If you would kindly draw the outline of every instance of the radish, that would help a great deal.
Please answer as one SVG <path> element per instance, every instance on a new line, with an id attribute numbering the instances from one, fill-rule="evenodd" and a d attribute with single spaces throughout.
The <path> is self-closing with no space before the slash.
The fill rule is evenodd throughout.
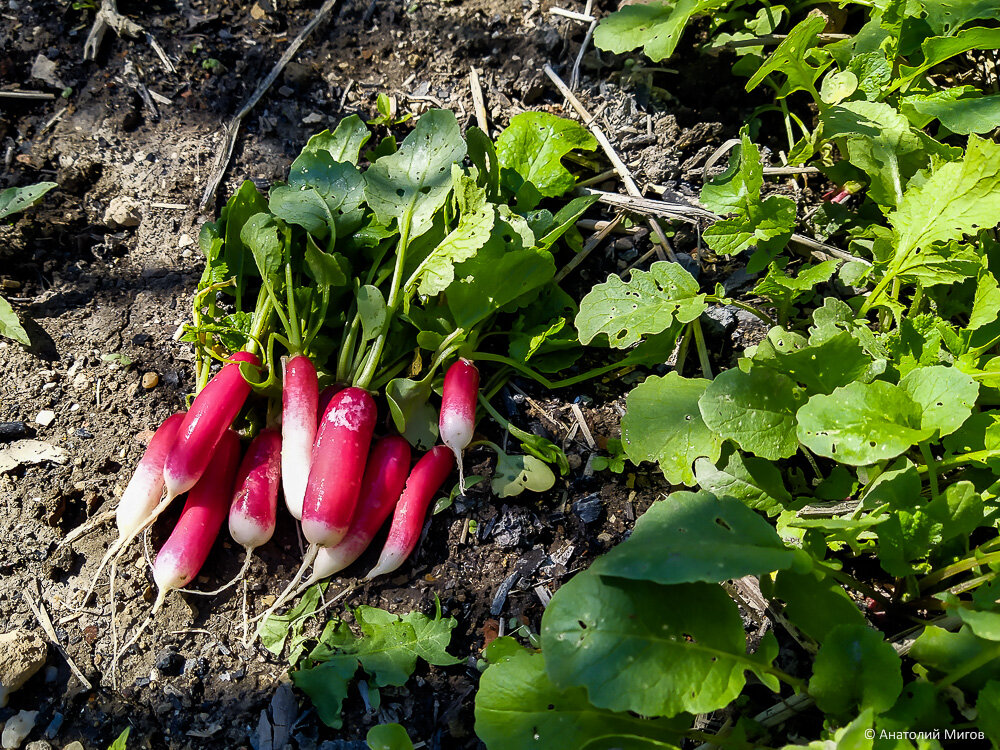
<path id="1" fill-rule="evenodd" d="M 396 570 L 412 552 L 418 541 L 429 505 L 454 466 L 453 454 L 446 447 L 438 445 L 424 455 L 415 465 L 406 482 L 405 488 L 395 510 L 388 536 L 377 564 L 365 577 L 369 580 Z"/>
<path id="2" fill-rule="evenodd" d="M 299 570 L 269 609 L 259 617 L 263 622 L 291 596 L 322 546 L 333 546 L 339 543 L 347 533 L 357 505 L 363 476 L 377 416 L 377 408 L 371 396 L 362 388 L 348 387 L 333 396 L 319 424 L 313 450 L 310 471 L 304 499 L 301 524 L 303 534 L 310 543 Z"/>
<path id="3" fill-rule="evenodd" d="M 228 518 L 230 534 L 235 541 L 246 548 L 248 557 L 253 550 L 269 541 L 275 529 L 277 495 L 282 474 L 281 465 L 284 455 L 282 434 L 273 429 L 263 429 L 251 444 L 239 468 Z"/>
<path id="4" fill-rule="evenodd" d="M 475 428 L 475 414 L 479 385 L 479 371 L 472 362 L 460 357 L 448 370 L 444 380 L 441 409 L 439 419 L 439 430 L 442 442 L 452 450 L 458 463 L 461 492 L 465 491 L 464 469 L 461 452 L 470 444 Z"/>
<path id="5" fill-rule="evenodd" d="M 163 469 L 165 458 L 174 441 L 185 415 L 178 413 L 167 418 L 154 433 L 127 486 L 114 513 L 120 536 L 109 548 L 100 562 L 81 604 L 86 605 L 104 568 L 112 557 L 135 537 L 148 517 L 160 502 L 164 484 Z"/>
<path id="6" fill-rule="evenodd" d="M 352 564 L 366 549 L 395 506 L 403 490 L 409 469 L 411 452 L 409 444 L 402 436 L 394 435 L 382 438 L 373 447 L 366 466 L 357 511 L 343 540 L 334 547 L 320 547 L 317 553 L 310 578 L 296 590 L 296 595 L 316 582 L 342 570 Z"/>
<path id="7" fill-rule="evenodd" d="M 233 430 L 226 430 L 220 436 L 202 477 L 191 490 L 174 530 L 157 555 L 153 567 L 153 577 L 159 591 L 150 615 L 155 615 L 169 592 L 187 585 L 197 574 L 205 562 L 227 515 L 239 459 L 239 438 Z"/>
<path id="8" fill-rule="evenodd" d="M 301 519 L 303 501 L 310 468 L 313 445 L 317 429 L 318 384 L 316 370 L 309 358 L 303 355 L 297 355 L 283 362 L 283 400 L 281 434 L 281 472 L 285 501 L 289 511 L 296 519 Z"/>
<path id="9" fill-rule="evenodd" d="M 343 390 L 346 386 L 339 383 L 335 383 L 328 386 L 320 393 L 318 403 L 317 418 L 321 419 L 334 395 Z"/>
<path id="10" fill-rule="evenodd" d="M 126 537 L 136 530 L 161 500 L 164 483 L 163 469 L 166 456 L 172 445 L 185 415 L 180 412 L 167 418 L 155 432 L 136 468 L 118 504 L 116 512 L 116 521 L 120 537 Z"/>
<path id="11" fill-rule="evenodd" d="M 377 416 L 377 408 L 371 396 L 361 388 L 349 387 L 336 394 L 331 400 L 320 423 L 312 455 L 312 462 L 302 510 L 302 528 L 305 538 L 313 545 L 334 546 L 344 538 L 354 513 Z"/>
<path id="12" fill-rule="evenodd" d="M 194 486 L 213 459 L 214 448 L 238 414 L 250 392 L 251 388 L 240 372 L 239 363 L 247 361 L 258 367 L 260 362 L 256 355 L 241 350 L 230 357 L 230 363 L 224 366 L 195 398 L 180 428 L 175 442 L 167 456 L 164 467 L 164 475 L 167 492 L 166 503 Z"/>

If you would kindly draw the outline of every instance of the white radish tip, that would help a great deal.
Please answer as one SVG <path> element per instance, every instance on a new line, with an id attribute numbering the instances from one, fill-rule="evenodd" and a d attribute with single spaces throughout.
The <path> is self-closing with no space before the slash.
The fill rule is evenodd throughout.
<path id="1" fill-rule="evenodd" d="M 387 552 L 383 551 L 383 553 L 376 565 L 366 576 L 366 580 L 372 580 L 376 577 L 390 573 L 398 569 L 405 559 L 405 555 L 400 552 Z"/>

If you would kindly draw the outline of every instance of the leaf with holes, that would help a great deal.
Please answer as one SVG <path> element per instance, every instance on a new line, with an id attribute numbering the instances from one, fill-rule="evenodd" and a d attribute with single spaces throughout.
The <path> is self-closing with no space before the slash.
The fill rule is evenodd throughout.
<path id="1" fill-rule="evenodd" d="M 398 151 L 378 158 L 365 173 L 365 197 L 380 223 L 388 227 L 396 219 L 401 232 L 405 229 L 411 240 L 430 230 L 435 213 L 444 205 L 452 189 L 452 165 L 461 161 L 466 154 L 466 145 L 461 136 L 454 113 L 442 110 L 430 110 L 421 117 L 415 128 L 403 141 Z"/>
<path id="2" fill-rule="evenodd" d="M 751 508 L 774 517 L 792 502 L 792 497 L 784 486 L 780 470 L 770 462 L 733 451 L 724 467 L 720 468 L 706 458 L 700 458 L 694 463 L 698 485 L 720 498 L 734 498 Z"/>
<path id="3" fill-rule="evenodd" d="M 790 351 L 777 350 L 774 356 L 764 359 L 755 357 L 755 363 L 784 374 L 803 385 L 810 394 L 819 393 L 828 394 L 837 388 L 858 380 L 863 380 L 874 362 L 854 336 L 843 330 L 819 344 L 802 346 Z"/>
<path id="4" fill-rule="evenodd" d="M 760 645 L 758 655 L 747 655 L 743 624 L 737 607 L 722 587 L 704 583 L 672 585 L 605 577 L 590 571 L 579 574 L 559 589 L 546 609 L 542 621 L 541 636 L 550 678 L 560 688 L 584 686 L 593 705 L 615 711 L 628 711 L 645 716 L 674 716 L 684 712 L 700 713 L 722 708 L 738 696 L 746 681 L 745 672 L 753 672 L 774 691 L 779 684 L 767 671 L 778 650 L 773 634 Z"/>
<path id="5" fill-rule="evenodd" d="M 588 699 L 586 690 L 580 687 L 557 688 L 547 673 L 545 656 L 539 652 L 532 653 L 519 646 L 511 637 L 497 638 L 485 651 L 490 665 L 483 674 L 475 698 L 475 732 L 489 750 L 523 750 L 527 747 L 580 749 L 601 738 L 649 738 L 649 744 L 628 744 L 629 748 L 679 748 L 683 733 L 691 726 L 691 717 L 663 718 L 645 718 L 622 712 L 614 712 L 594 706 Z M 607 747 L 619 747 L 621 743 L 615 742 Z"/>
<path id="6" fill-rule="evenodd" d="M 811 563 L 804 551 L 786 548 L 772 526 L 763 518 L 736 500 L 718 498 L 706 492 L 675 492 L 665 499 L 654 503 L 639 519 L 631 536 L 593 564 L 591 570 L 598 574 L 670 584 L 696 582 L 720 582 L 748 575 L 761 575 L 782 569 L 809 570 Z"/>
<path id="7" fill-rule="evenodd" d="M 496 139 L 496 153 L 501 170 L 507 169 L 515 171 L 524 181 L 530 182 L 542 197 L 559 197 L 574 186 L 575 179 L 562 163 L 562 158 L 571 151 L 578 149 L 591 151 L 597 147 L 597 141 L 583 125 L 547 112 L 524 112 L 512 118 L 507 128 Z"/>
<path id="8" fill-rule="evenodd" d="M 798 412 L 798 439 L 813 452 L 849 465 L 864 465 L 895 457 L 933 434 L 933 430 L 921 426 L 922 410 L 906 391 L 898 386 L 880 381 L 867 384 L 856 382 L 837 389 L 829 395 L 814 395 Z"/>
<path id="9" fill-rule="evenodd" d="M 676 321 L 687 323 L 699 317 L 706 308 L 705 295 L 699 293 L 699 286 L 694 277 L 677 263 L 655 262 L 648 271 L 633 270 L 630 280 L 626 282 L 616 275 L 611 275 L 605 283 L 596 285 L 582 300 L 575 322 L 581 343 L 587 344 L 600 334 L 605 334 L 610 344 L 617 348 L 626 348 L 635 344 L 645 335 L 657 334 L 667 329 Z"/>
<path id="10" fill-rule="evenodd" d="M 768 369 L 755 367 L 746 373 L 737 367 L 723 372 L 711 383 L 699 400 L 699 408 L 706 425 L 721 437 L 734 440 L 742 449 L 769 460 L 789 457 L 797 451 L 798 443 L 796 436 L 796 413 L 805 400 L 805 394 L 789 377 Z"/>
<path id="11" fill-rule="evenodd" d="M 936 430 L 939 437 L 950 434 L 959 428 L 970 416 L 979 394 L 979 384 L 968 375 L 953 367 L 937 365 L 913 369 L 900 380 L 899 385 L 914 401 L 922 409 L 921 422 L 921 429 Z"/>
<path id="12" fill-rule="evenodd" d="M 626 412 L 622 420 L 622 436 L 626 454 L 632 462 L 656 461 L 668 481 L 675 484 L 694 485 L 692 464 L 702 456 L 713 462 L 719 458 L 722 440 L 706 426 L 698 408 L 698 400 L 711 382 L 703 379 L 685 379 L 674 371 L 662 377 L 651 376 L 629 393 L 626 400 Z"/>
<path id="13" fill-rule="evenodd" d="M 23 211 L 39 202 L 50 190 L 59 186 L 55 182 L 41 182 L 32 185 L 21 187 L 11 187 L 0 192 L 0 221 L 16 213 Z"/>

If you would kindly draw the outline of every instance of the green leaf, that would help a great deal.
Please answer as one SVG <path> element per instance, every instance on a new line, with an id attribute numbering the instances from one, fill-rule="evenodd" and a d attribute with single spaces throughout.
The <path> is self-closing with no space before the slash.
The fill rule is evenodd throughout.
<path id="1" fill-rule="evenodd" d="M 467 127 L 466 134 L 469 159 L 478 171 L 477 177 L 479 185 L 486 188 L 489 198 L 494 201 L 499 200 L 500 192 L 500 167 L 494 144 L 488 135 L 476 126 Z"/>
<path id="2" fill-rule="evenodd" d="M 295 607 L 281 615 L 272 614 L 261 625 L 259 630 L 261 643 L 276 656 L 280 656 L 289 637 L 295 642 L 300 639 L 309 616 L 316 610 L 321 595 L 325 585 L 310 587 Z M 293 664 L 297 659 L 297 654 L 295 659 L 289 659 Z"/>
<path id="3" fill-rule="evenodd" d="M 921 427 L 921 409 L 902 388 L 882 381 L 866 384 L 856 382 L 836 390 L 831 395 L 814 395 L 798 412 L 798 439 L 813 452 L 849 465 L 867 465 L 877 461 L 896 457 L 912 446 L 930 436 L 934 430 Z"/>
<path id="4" fill-rule="evenodd" d="M 977 610 L 964 607 L 957 607 L 957 613 L 964 624 L 979 638 L 992 641 L 1000 641 L 1000 613 Z"/>
<path id="5" fill-rule="evenodd" d="M 830 260 L 813 265 L 799 268 L 795 276 L 785 273 L 784 268 L 786 264 L 784 260 L 770 263 L 767 274 L 754 288 L 754 293 L 768 298 L 783 308 L 787 308 L 804 298 L 811 296 L 814 287 L 829 280 L 837 269 L 838 261 Z"/>
<path id="6" fill-rule="evenodd" d="M 358 311 L 361 321 L 364 341 L 372 340 L 378 336 L 385 322 L 387 314 L 387 305 L 384 297 L 379 289 L 372 285 L 364 285 L 358 289 L 357 296 Z"/>
<path id="7" fill-rule="evenodd" d="M 359 159 L 361 149 L 369 139 L 371 134 L 360 117 L 355 114 L 342 119 L 338 124 L 333 132 L 326 130 L 311 136 L 301 154 L 326 152 L 336 162 L 347 162 L 356 165 Z"/>
<path id="8" fill-rule="evenodd" d="M 667 586 L 647 581 L 613 579 L 587 572 L 577 575 L 557 591 L 543 614 L 541 636 L 549 677 L 560 687 L 585 686 L 591 703 L 600 708 L 632 712 L 645 716 L 675 716 L 683 712 L 702 713 L 725 707 L 741 693 L 747 669 L 769 682 L 767 671 L 777 650 L 775 642 L 772 655 L 747 656 L 745 631 L 737 607 L 721 586 L 702 583 Z"/>
<path id="9" fill-rule="evenodd" d="M 669 483 L 693 485 L 695 480 L 692 464 L 699 458 L 704 457 L 713 462 L 719 458 L 723 440 L 707 427 L 698 408 L 698 401 L 711 381 L 701 379 L 685 379 L 673 371 L 662 377 L 651 376 L 629 393 L 626 402 L 626 413 L 622 419 L 622 436 L 626 454 L 632 462 L 656 461 Z"/>
<path id="10" fill-rule="evenodd" d="M 972 331 L 994 322 L 1000 317 L 1000 285 L 992 274 L 984 270 L 980 273 L 976 289 L 974 300 L 967 327 Z"/>
<path id="11" fill-rule="evenodd" d="M 853 101 L 829 108 L 823 115 L 823 135 L 830 139 L 843 138 L 850 163 L 864 171 L 870 179 L 868 194 L 881 206 L 896 207 L 901 200 L 906 183 L 919 171 L 928 167 L 932 158 L 953 159 L 960 155 L 960 150 L 951 148 L 939 143 L 911 125 L 909 121 L 893 107 L 881 102 Z"/>
<path id="12" fill-rule="evenodd" d="M 612 273 L 604 283 L 596 285 L 582 300 L 575 322 L 581 343 L 587 344 L 600 334 L 606 334 L 611 346 L 622 349 L 634 345 L 645 335 L 661 333 L 677 321 L 687 323 L 698 318 L 706 308 L 705 295 L 699 293 L 698 283 L 690 273 L 677 263 L 662 261 L 653 264 L 649 271 L 633 270 L 628 283 Z"/>
<path id="13" fill-rule="evenodd" d="M 721 469 L 705 457 L 695 461 L 695 470 L 698 486 L 720 498 L 732 498 L 738 500 L 748 507 L 774 517 L 792 502 L 792 497 L 785 488 L 778 468 L 768 461 L 734 452 L 730 456 L 725 467 Z"/>
<path id="14" fill-rule="evenodd" d="M 555 214 L 551 226 L 537 239 L 537 245 L 542 248 L 549 249 L 561 237 L 573 228 L 582 215 L 595 203 L 599 200 L 599 196 L 593 195 L 577 196 L 567 203 Z"/>
<path id="15" fill-rule="evenodd" d="M 131 727 L 126 727 L 112 743 L 107 750 L 126 750 L 127 746 L 127 741 L 130 733 Z"/>
<path id="16" fill-rule="evenodd" d="M 979 729 L 983 731 L 994 746 L 1000 746 L 1000 680 L 989 680 L 979 692 L 976 704 L 976 709 L 978 714 L 977 725 Z"/>
<path id="17" fill-rule="evenodd" d="M 626 713 L 617 713 L 597 708 L 589 701 L 583 688 L 560 689 L 553 684 L 546 672 L 545 657 L 540 653 L 531 653 L 517 646 L 513 639 L 497 639 L 491 646 L 494 655 L 489 666 L 483 674 L 475 698 L 475 733 L 489 750 L 523 750 L 530 747 L 581 750 L 591 742 L 603 737 L 641 737 L 659 741 L 669 748 L 678 745 L 691 723 L 690 717 L 646 719 Z M 503 645 L 502 653 L 494 648 Z"/>
<path id="18" fill-rule="evenodd" d="M 783 196 L 770 196 L 762 202 L 754 202 L 750 204 L 747 213 L 736 218 L 725 219 L 715 222 L 702 233 L 707 244 L 716 252 L 726 255 L 733 255 L 755 247 L 783 246 L 791 235 L 795 223 L 796 211 L 794 200 Z"/>
<path id="19" fill-rule="evenodd" d="M 524 112 L 511 118 L 509 125 L 496 139 L 496 151 L 500 167 L 514 170 L 522 179 L 531 183 L 542 197 L 558 197 L 574 186 L 575 178 L 562 164 L 561 159 L 573 149 L 594 150 L 597 146 L 597 141 L 584 126 L 574 121 L 545 112 Z"/>
<path id="20" fill-rule="evenodd" d="M 790 378 L 763 368 L 752 368 L 748 373 L 734 367 L 718 375 L 699 400 L 699 408 L 707 427 L 723 438 L 732 439 L 744 450 L 766 459 L 773 460 L 794 455 L 798 447 L 796 435 L 796 412 L 805 400 L 805 396 Z"/>
<path id="21" fill-rule="evenodd" d="M 814 640 L 820 643 L 825 642 L 831 630 L 841 625 L 865 627 L 866 623 L 864 616 L 844 589 L 833 579 L 818 572 L 800 573 L 781 569 L 774 578 L 774 595 L 785 602 L 784 615 L 797 627 Z"/>
<path id="22" fill-rule="evenodd" d="M 668 0 L 663 3 L 628 5 L 602 19 L 594 31 L 594 41 L 597 48 L 616 53 L 626 52 L 642 46 L 644 52 L 652 61 L 657 62 L 671 57 L 685 28 L 692 17 L 704 14 L 728 4 L 727 0 Z"/>
<path id="23" fill-rule="evenodd" d="M 300 225 L 320 237 L 326 236 L 328 226 L 335 226 L 335 235 L 346 236 L 357 230 L 361 225 L 363 217 L 362 205 L 365 198 L 364 180 L 356 166 L 348 162 L 338 162 L 327 152 L 303 153 L 292 164 L 287 185 L 274 188 L 271 192 L 269 203 L 270 210 L 288 222 Z"/>
<path id="24" fill-rule="evenodd" d="M 914 251 L 919 248 L 927 248 L 934 243 L 960 239 L 963 235 L 994 226 L 1000 213 L 1000 145 L 972 136 L 964 159 L 941 165 L 919 186 L 908 189 L 898 207 L 888 218 L 896 233 L 896 252 L 890 265 L 890 273 L 904 267 Z"/>
<path id="25" fill-rule="evenodd" d="M 736 500 L 718 499 L 706 492 L 675 492 L 664 500 L 655 502 L 638 520 L 631 537 L 594 562 L 590 570 L 594 573 L 632 579 L 648 580 L 667 585 L 694 582 L 716 583 L 749 575 L 761 575 L 788 568 L 808 569 L 808 558 L 803 551 L 786 548 L 772 526 L 764 519 Z"/>
<path id="26" fill-rule="evenodd" d="M 242 234 L 250 217 L 259 216 L 268 210 L 267 201 L 251 181 L 246 180 L 228 201 L 220 219 L 223 224 L 224 241 L 221 258 L 231 274 L 236 280 L 236 290 L 243 290 L 245 274 L 255 275 L 250 260 L 246 255 L 246 250 L 251 249 L 249 239 Z M 264 218 L 257 218 L 259 224 L 265 223 Z"/>
<path id="27" fill-rule="evenodd" d="M 387 227 L 395 218 L 401 227 L 408 226 L 411 241 L 430 229 L 434 215 L 445 203 L 452 188 L 452 165 L 464 158 L 466 151 L 465 141 L 461 137 L 454 113 L 443 110 L 430 110 L 421 117 L 413 131 L 405 138 L 398 151 L 378 158 L 365 173 L 365 195 L 379 222 Z"/>
<path id="28" fill-rule="evenodd" d="M 938 365 L 930 367 L 923 367 L 912 370 L 900 380 L 899 385 L 922 410 L 920 425 L 923 430 L 936 431 L 939 437 L 951 434 L 969 418 L 979 394 L 979 384 L 970 377 L 956 368 Z"/>
<path id="29" fill-rule="evenodd" d="M 898 73 L 891 85 L 892 90 L 905 89 L 916 79 L 935 66 L 957 55 L 974 50 L 987 50 L 1000 49 L 1000 28 L 976 27 L 960 31 L 952 36 L 927 38 L 921 45 L 922 60 L 914 66 L 901 65 Z"/>
<path id="30" fill-rule="evenodd" d="M 814 46 L 818 35 L 826 27 L 827 17 L 814 10 L 802 21 L 793 28 L 752 76 L 745 86 L 746 91 L 751 91 L 773 73 L 783 74 L 786 78 L 776 94 L 780 99 L 798 90 L 805 90 L 815 93 L 815 83 L 828 64 L 812 65 L 807 60 L 810 48 Z"/>
<path id="31" fill-rule="evenodd" d="M 455 266 L 455 280 L 447 289 L 445 295 L 448 307 L 457 325 L 467 330 L 501 308 L 511 304 L 519 307 L 519 300 L 530 301 L 526 296 L 549 282 L 555 274 L 555 262 L 550 252 L 532 247 L 534 240 L 526 223 L 518 216 L 501 211 L 497 218 L 489 241 L 471 258 Z"/>
<path id="32" fill-rule="evenodd" d="M 36 204 L 51 190 L 59 185 L 53 182 L 41 182 L 32 185 L 20 187 L 11 187 L 0 192 L 0 221 L 16 213 L 23 211 Z"/>
<path id="33" fill-rule="evenodd" d="M 327 253 L 320 249 L 312 239 L 308 236 L 304 253 L 306 267 L 312 280 L 320 287 L 338 287 L 346 285 L 348 281 L 347 271 L 349 267 L 344 257 L 338 253 Z"/>
<path id="34" fill-rule="evenodd" d="M 21 324 L 16 314 L 7 300 L 0 296 L 0 336 L 4 336 L 12 339 L 25 346 L 30 346 L 30 339 L 27 333 Z"/>
<path id="35" fill-rule="evenodd" d="M 474 178 L 465 176 L 456 164 L 453 169 L 460 215 L 458 224 L 426 258 L 415 275 L 419 294 L 431 296 L 443 291 L 454 281 L 456 265 L 472 257 L 487 243 L 493 230 L 496 213 L 486 196 L 486 190 L 478 187 Z"/>
<path id="36" fill-rule="evenodd" d="M 885 641 L 881 633 L 863 625 L 839 625 L 829 632 L 816 657 L 809 685 L 809 693 L 823 711 L 836 715 L 847 715 L 855 708 L 866 709 L 870 708 L 876 713 L 884 712 L 893 706 L 902 691 L 903 684 L 900 658 L 890 644 Z"/>
<path id="37" fill-rule="evenodd" d="M 918 0 L 927 15 L 924 17 L 936 36 L 946 36 L 952 34 L 970 21 L 981 19 L 995 19 L 1000 12 L 1000 0 Z"/>
<path id="38" fill-rule="evenodd" d="M 704 185 L 700 194 L 700 200 L 708 209 L 720 214 L 730 214 L 745 210 L 750 203 L 758 201 L 763 184 L 763 168 L 759 149 L 750 138 L 745 127 L 740 134 L 741 140 L 731 153 L 727 170 Z"/>
<path id="39" fill-rule="evenodd" d="M 385 391 L 392 418 L 396 428 L 414 447 L 423 450 L 430 450 L 438 439 L 438 414 L 430 402 L 431 384 L 429 380 L 416 381 L 406 378 L 395 378 L 386 385 Z"/>
<path id="40" fill-rule="evenodd" d="M 341 715 L 343 701 L 347 696 L 350 683 L 358 669 L 358 659 L 351 655 L 340 655 L 332 658 L 312 668 L 294 671 L 290 675 L 293 683 L 308 696 L 319 717 L 327 726 L 338 729 L 343 726 Z"/>
<path id="41" fill-rule="evenodd" d="M 980 689 L 990 681 L 1000 679 L 1000 642 L 977 637 L 969 626 L 964 624 L 961 629 L 954 633 L 934 625 L 928 625 L 913 643 L 909 656 L 939 677 L 962 673 L 955 682 L 959 687 L 970 690 Z M 984 664 L 966 675 L 966 665 L 974 662 Z"/>
<path id="42" fill-rule="evenodd" d="M 842 331 L 818 344 L 804 346 L 793 351 L 779 352 L 773 357 L 766 359 L 754 359 L 755 363 L 785 374 L 805 386 L 809 393 L 830 393 L 837 388 L 863 378 L 872 366 L 872 360 L 857 340 L 850 333 Z"/>
<path id="43" fill-rule="evenodd" d="M 516 496 L 527 490 L 534 492 L 544 492 L 552 488 L 555 482 L 555 475 L 546 463 L 532 455 L 512 455 L 499 450 L 497 464 L 491 484 L 493 491 L 499 498 Z"/>
<path id="44" fill-rule="evenodd" d="M 371 750 L 413 750 L 413 744 L 404 727 L 397 723 L 375 725 L 366 734 L 366 741 Z"/>
<path id="45" fill-rule="evenodd" d="M 1000 95 L 990 95 L 959 98 L 930 98 L 911 100 L 910 104 L 916 112 L 926 117 L 938 119 L 943 126 L 953 133 L 965 135 L 990 133 L 995 127 L 995 123 L 1000 119 Z"/>
<path id="46" fill-rule="evenodd" d="M 283 244 L 280 234 L 280 228 L 275 217 L 268 213 L 257 213 L 247 219 L 242 228 L 240 235 L 241 242 L 250 250 L 259 272 L 263 277 L 268 278 L 275 276 L 282 267 L 283 257 Z M 230 244 L 227 240 L 227 249 Z"/>
<path id="47" fill-rule="evenodd" d="M 949 242 L 944 244 L 939 244 L 926 248 L 918 248 L 906 258 L 900 260 L 893 271 L 901 280 L 909 283 L 918 282 L 925 287 L 960 283 L 977 274 L 981 263 L 981 257 L 974 247 L 961 242 Z"/>

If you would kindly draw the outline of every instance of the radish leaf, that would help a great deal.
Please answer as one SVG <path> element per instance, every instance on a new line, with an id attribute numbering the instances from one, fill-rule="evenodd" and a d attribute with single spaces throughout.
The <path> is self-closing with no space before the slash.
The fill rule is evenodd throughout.
<path id="1" fill-rule="evenodd" d="M 745 671 L 755 672 L 772 690 L 778 688 L 775 680 L 766 673 L 778 649 L 773 636 L 762 643 L 758 655 L 747 655 L 744 629 L 738 609 L 721 586 L 705 583 L 691 583 L 667 586 L 645 580 L 610 578 L 590 572 L 575 576 L 555 593 L 543 616 L 541 632 L 549 676 L 558 687 L 585 687 L 590 701 L 596 707 L 616 711 L 629 711 L 645 716 L 675 716 L 682 713 L 703 713 L 723 707 L 738 696 L 745 683 Z"/>
<path id="2" fill-rule="evenodd" d="M 645 54 L 656 63 L 672 55 L 688 22 L 694 17 L 728 5 L 728 0 L 677 0 L 653 4 L 641 4 L 624 6 L 601 21 L 594 32 L 594 43 L 601 49 L 617 53 L 626 52 L 641 46 Z"/>
<path id="3" fill-rule="evenodd" d="M 53 182 L 41 182 L 29 186 L 8 188 L 0 192 L 0 221 L 16 213 L 23 211 L 39 202 L 49 191 L 59 185 Z"/>
<path id="4" fill-rule="evenodd" d="M 705 457 L 714 462 L 719 458 L 723 441 L 707 427 L 699 411 L 698 402 L 710 381 L 702 379 L 685 379 L 674 371 L 662 377 L 651 376 L 629 393 L 626 404 L 627 409 L 622 421 L 622 437 L 626 453 L 633 462 L 656 461 L 668 481 L 674 484 L 694 484 L 695 476 L 691 466 L 698 458 Z"/>
<path id="5" fill-rule="evenodd" d="M 573 149 L 594 150 L 598 143 L 585 127 L 573 121 L 546 112 L 526 112 L 512 117 L 509 125 L 496 139 L 496 151 L 503 181 L 503 170 L 508 169 L 518 174 L 522 180 L 531 184 L 542 197 L 553 197 L 561 195 L 574 186 L 575 179 L 560 160 Z M 508 179 L 506 186 L 515 189 L 519 187 Z"/>
<path id="6" fill-rule="evenodd" d="M 810 566 L 808 555 L 802 551 L 786 548 L 772 526 L 760 516 L 736 500 L 716 497 L 710 493 L 681 491 L 655 502 L 636 523 L 634 531 L 628 539 L 594 562 L 590 570 L 600 575 L 651 581 L 666 585 L 697 582 L 718 583 L 748 575 L 759 575 L 782 569 L 807 570 Z"/>
<path id="7" fill-rule="evenodd" d="M 0 295 L 0 336 L 4 336 L 12 339 L 20 343 L 25 346 L 30 346 L 30 339 L 8 301 Z"/>
<path id="8" fill-rule="evenodd" d="M 863 624 L 838 625 L 826 637 L 816 657 L 809 685 L 809 694 L 816 699 L 817 705 L 825 712 L 836 715 L 848 715 L 852 710 L 872 708 L 876 713 L 884 712 L 894 705 L 903 688 L 900 657 L 880 633 Z"/>

